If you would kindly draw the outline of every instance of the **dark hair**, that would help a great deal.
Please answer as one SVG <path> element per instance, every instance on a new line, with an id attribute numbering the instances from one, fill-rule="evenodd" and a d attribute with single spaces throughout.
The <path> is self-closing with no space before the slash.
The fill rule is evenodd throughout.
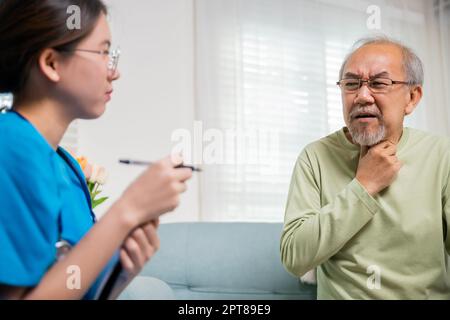
<path id="1" fill-rule="evenodd" d="M 70 50 L 92 32 L 101 13 L 107 14 L 107 9 L 101 0 L 0 0 L 0 92 L 8 92 L 18 96 L 24 88 L 31 69 L 36 64 L 40 53 L 47 48 L 53 48 L 57 50 Z M 72 15 L 68 9 L 72 5 L 79 6 L 81 17 L 81 28 L 71 30 L 66 23 Z"/>

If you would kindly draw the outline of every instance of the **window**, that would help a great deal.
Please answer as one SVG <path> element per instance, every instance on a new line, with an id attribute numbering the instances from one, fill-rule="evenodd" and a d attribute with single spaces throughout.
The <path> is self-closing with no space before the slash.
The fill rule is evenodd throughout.
<path id="1" fill-rule="evenodd" d="M 244 153 L 243 158 L 248 160 L 249 155 L 256 155 L 257 162 L 250 161 L 206 165 L 201 177 L 201 220 L 282 221 L 292 170 L 297 157 L 303 148 L 307 144 L 339 129 L 344 125 L 340 92 L 336 84 L 340 66 L 346 54 L 355 40 L 368 34 L 366 8 L 374 3 L 380 5 L 384 13 L 394 11 L 401 14 L 385 15 L 383 31 L 408 41 L 421 36 L 420 32 L 406 36 L 404 30 L 419 30 L 424 22 L 423 15 L 419 12 L 409 10 L 405 2 L 398 2 L 399 9 L 392 9 L 383 1 L 279 0 L 196 0 L 197 94 L 197 113 L 205 128 L 212 128 L 224 131 L 230 130 L 243 131 L 248 135 L 240 137 L 243 148 L 238 147 L 239 143 L 227 144 L 223 151 L 226 155 Z M 272 166 L 269 171 L 260 155 L 265 153 L 268 145 Z M 249 143 L 248 138 L 253 133 L 258 143 Z M 420 6 L 419 1 L 409 1 L 410 5 Z M 260 132 L 267 132 L 271 139 L 267 140 Z"/>

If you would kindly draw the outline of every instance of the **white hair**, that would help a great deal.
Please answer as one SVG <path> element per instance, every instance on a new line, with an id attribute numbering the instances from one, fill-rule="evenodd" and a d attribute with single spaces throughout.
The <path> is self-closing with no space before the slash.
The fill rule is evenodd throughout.
<path id="1" fill-rule="evenodd" d="M 339 79 L 342 79 L 345 66 L 351 56 L 361 47 L 373 44 L 388 44 L 393 45 L 401 49 L 403 57 L 403 68 L 405 73 L 406 79 L 405 81 L 410 85 L 423 85 L 424 79 L 424 74 L 422 61 L 420 59 L 412 49 L 406 46 L 399 41 L 395 40 L 384 35 L 378 35 L 360 39 L 356 41 L 352 48 L 351 52 L 347 55 L 342 64 L 340 70 L 339 75 Z"/>

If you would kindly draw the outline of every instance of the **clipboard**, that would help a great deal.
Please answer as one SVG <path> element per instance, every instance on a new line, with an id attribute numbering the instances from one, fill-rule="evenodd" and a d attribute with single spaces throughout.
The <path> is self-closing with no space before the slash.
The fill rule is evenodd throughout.
<path id="1" fill-rule="evenodd" d="M 115 265 L 101 291 L 97 299 L 98 300 L 108 300 L 108 299 L 113 291 L 113 290 L 119 279 L 123 269 L 121 264 L 119 260 Z"/>

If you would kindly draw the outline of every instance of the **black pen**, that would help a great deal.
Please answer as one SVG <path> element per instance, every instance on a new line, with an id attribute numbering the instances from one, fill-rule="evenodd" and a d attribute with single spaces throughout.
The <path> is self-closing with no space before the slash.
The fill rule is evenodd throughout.
<path id="1" fill-rule="evenodd" d="M 135 160 L 125 159 L 119 159 L 119 163 L 131 165 L 141 165 L 146 166 L 154 164 L 152 163 L 154 162 L 144 161 Z M 199 168 L 194 167 L 192 166 L 180 164 L 180 165 L 175 166 L 175 168 L 188 168 L 192 170 L 193 171 L 199 172 L 203 171 Z"/>

